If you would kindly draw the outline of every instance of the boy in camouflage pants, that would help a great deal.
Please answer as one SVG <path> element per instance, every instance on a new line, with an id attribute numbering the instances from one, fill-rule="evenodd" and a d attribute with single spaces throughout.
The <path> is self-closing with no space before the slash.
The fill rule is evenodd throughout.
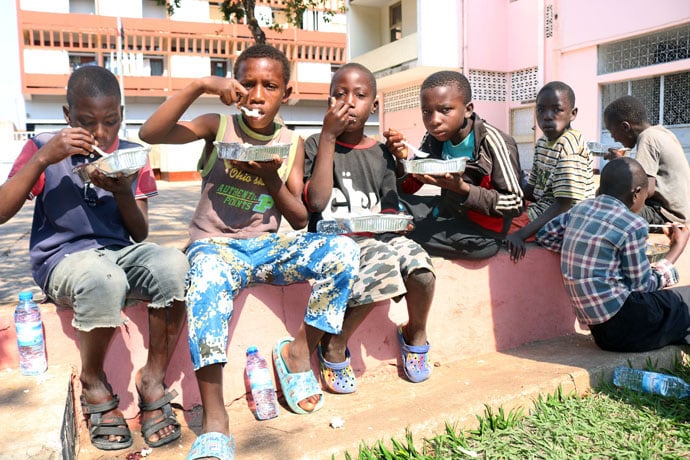
<path id="1" fill-rule="evenodd" d="M 359 64 L 349 63 L 340 68 L 332 78 L 328 111 L 325 116 L 321 133 L 313 135 L 305 141 L 305 181 L 304 198 L 310 213 L 310 231 L 315 231 L 318 220 L 384 213 L 397 213 L 399 209 L 395 172 L 395 160 L 383 144 L 363 133 L 368 116 L 378 108 L 375 78 L 369 70 Z M 429 378 L 431 371 L 428 355 L 429 349 L 426 333 L 426 324 L 434 293 L 435 277 L 430 257 L 419 244 L 398 233 L 350 234 L 360 247 L 360 272 L 353 288 L 340 335 L 324 334 L 318 347 L 322 381 L 326 388 L 335 393 L 353 393 L 356 389 L 356 382 L 346 342 L 377 303 L 389 299 L 398 301 L 405 296 L 409 319 L 406 324 L 398 326 L 397 332 L 405 374 L 412 382 L 420 382 Z"/>

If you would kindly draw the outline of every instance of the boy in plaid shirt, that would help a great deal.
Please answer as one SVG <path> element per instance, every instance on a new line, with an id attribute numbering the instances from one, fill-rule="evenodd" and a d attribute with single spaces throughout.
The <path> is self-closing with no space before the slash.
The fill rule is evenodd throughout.
<path id="1" fill-rule="evenodd" d="M 561 268 L 565 286 L 578 319 L 588 326 L 597 345 L 604 350 L 639 352 L 658 348 L 675 343 L 690 344 L 690 286 L 663 289 L 678 283 L 678 275 L 673 265 L 686 246 L 690 233 L 687 226 L 674 225 L 669 229 L 670 249 L 664 259 L 651 266 L 646 255 L 646 242 L 648 235 L 648 223 L 638 214 L 647 199 L 648 179 L 640 164 L 634 159 L 623 157 L 609 162 L 602 171 L 598 196 L 580 203 L 547 223 L 537 234 L 537 242 L 549 250 L 561 253 Z"/>

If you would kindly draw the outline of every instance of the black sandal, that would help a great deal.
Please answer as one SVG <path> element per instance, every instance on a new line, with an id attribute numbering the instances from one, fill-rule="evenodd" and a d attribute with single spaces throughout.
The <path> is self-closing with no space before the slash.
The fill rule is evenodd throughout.
<path id="1" fill-rule="evenodd" d="M 128 448 L 133 444 L 133 439 L 130 431 L 124 418 L 120 416 L 114 416 L 104 417 L 103 413 L 110 411 L 118 407 L 119 403 L 119 399 L 117 395 L 113 395 L 112 400 L 99 404 L 88 404 L 82 394 L 81 399 L 82 411 L 88 418 L 90 440 L 93 445 L 102 450 L 116 450 Z M 107 438 L 111 436 L 117 436 L 121 437 L 120 441 L 111 441 Z"/>
<path id="2" fill-rule="evenodd" d="M 168 391 L 167 387 L 164 396 L 153 402 L 147 403 L 140 400 L 139 407 L 142 412 L 148 412 L 156 410 L 160 410 L 164 413 L 159 417 L 150 419 L 143 423 L 141 427 L 141 432 L 145 442 L 149 447 L 159 447 L 169 443 L 177 439 L 181 436 L 181 426 L 176 417 L 173 411 L 170 403 L 178 394 L 176 390 Z M 174 426 L 174 431 L 168 435 L 155 441 L 150 441 L 149 438 L 160 430 L 169 426 Z"/>

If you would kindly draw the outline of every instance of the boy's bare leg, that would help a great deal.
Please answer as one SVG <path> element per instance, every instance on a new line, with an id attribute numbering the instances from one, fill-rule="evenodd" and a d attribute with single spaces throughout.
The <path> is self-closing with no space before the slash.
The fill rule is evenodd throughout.
<path id="1" fill-rule="evenodd" d="M 375 306 L 375 302 L 370 304 L 348 307 L 345 313 L 341 334 L 337 335 L 328 333 L 324 333 L 320 341 L 323 355 L 326 360 L 332 363 L 341 363 L 345 361 L 346 357 L 345 351 L 350 338 L 355 331 L 363 322 Z"/>
<path id="2" fill-rule="evenodd" d="M 89 331 L 78 331 L 82 367 L 80 375 L 80 380 L 82 387 L 82 394 L 87 403 L 93 405 L 105 403 L 111 400 L 112 396 L 103 367 L 106 353 L 117 328 L 96 328 Z M 123 415 L 119 408 L 114 408 L 113 410 L 103 413 L 102 418 L 107 419 L 116 416 L 122 417 Z M 121 437 L 112 435 L 107 438 L 109 442 L 121 442 Z"/>
<path id="3" fill-rule="evenodd" d="M 430 271 L 426 269 L 419 269 L 411 273 L 404 282 L 407 289 L 406 300 L 408 312 L 408 322 L 403 328 L 403 336 L 407 344 L 413 346 L 424 346 L 427 342 L 426 325 L 435 289 L 435 275 Z"/>
<path id="4" fill-rule="evenodd" d="M 200 393 L 201 400 L 203 408 L 202 425 L 202 433 L 215 432 L 220 432 L 229 437 L 229 418 L 225 408 L 223 392 L 223 366 L 219 363 L 207 366 L 199 369 L 195 372 Z"/>
<path id="5" fill-rule="evenodd" d="M 149 328 L 149 350 L 146 365 L 137 372 L 135 380 L 137 390 L 143 402 L 154 402 L 161 398 L 165 395 L 164 381 L 165 375 L 180 334 L 185 315 L 185 305 L 183 301 L 173 301 L 171 308 L 148 308 Z M 170 435 L 175 430 L 175 426 L 166 426 L 148 439 L 153 443 Z M 160 417 L 163 414 L 161 410 L 142 412 L 141 425 L 148 420 Z"/>
<path id="6" fill-rule="evenodd" d="M 300 372 L 311 371 L 311 364 L 310 360 L 311 354 L 316 348 L 324 333 L 323 331 L 302 323 L 301 327 L 293 341 L 283 347 L 281 351 L 281 355 L 290 373 L 296 373 Z M 321 396 L 316 394 L 302 400 L 297 404 L 304 410 L 308 412 L 312 412 L 320 400 Z"/>

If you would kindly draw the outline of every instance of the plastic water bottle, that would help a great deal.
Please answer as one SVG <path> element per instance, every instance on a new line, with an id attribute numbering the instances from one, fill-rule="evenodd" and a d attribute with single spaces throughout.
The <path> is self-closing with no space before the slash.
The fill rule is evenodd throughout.
<path id="1" fill-rule="evenodd" d="M 678 398 L 690 397 L 690 385 L 680 378 L 670 375 L 648 371 L 633 369 L 621 366 L 615 369 L 613 381 L 614 385 L 642 392 Z"/>
<path id="2" fill-rule="evenodd" d="M 258 352 L 257 347 L 252 346 L 247 349 L 246 356 L 247 354 L 246 371 L 251 389 L 252 397 L 254 401 L 256 418 L 260 420 L 265 420 L 277 417 L 279 413 L 279 407 L 270 369 L 267 362 Z"/>
<path id="3" fill-rule="evenodd" d="M 39 306 L 33 300 L 33 293 L 26 291 L 19 293 L 19 302 L 15 310 L 14 316 L 19 353 L 20 369 L 23 375 L 37 375 L 46 371 L 47 365 L 43 328 Z"/>

